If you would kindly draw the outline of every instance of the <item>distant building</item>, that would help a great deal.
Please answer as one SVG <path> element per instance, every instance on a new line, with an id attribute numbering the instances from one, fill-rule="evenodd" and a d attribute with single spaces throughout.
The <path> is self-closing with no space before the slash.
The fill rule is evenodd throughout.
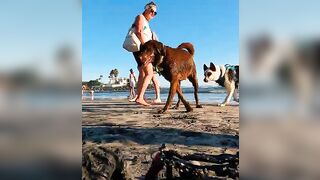
<path id="1" fill-rule="evenodd" d="M 116 88 L 127 87 L 129 83 L 129 79 L 127 78 L 121 78 L 111 77 L 110 79 L 109 77 L 109 82 L 107 84 L 103 84 L 102 87 L 111 88 Z"/>

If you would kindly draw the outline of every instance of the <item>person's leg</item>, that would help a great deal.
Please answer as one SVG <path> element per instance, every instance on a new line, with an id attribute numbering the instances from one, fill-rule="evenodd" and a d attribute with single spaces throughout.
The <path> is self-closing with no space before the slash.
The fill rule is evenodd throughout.
<path id="1" fill-rule="evenodd" d="M 128 97 L 133 98 L 134 98 L 133 88 L 134 87 L 130 86 L 130 96 Z"/>
<path id="2" fill-rule="evenodd" d="M 142 87 L 144 79 L 146 75 L 146 74 L 142 66 L 140 66 L 139 68 L 138 66 L 139 75 L 137 85 L 137 93 L 136 98 L 140 93 L 141 87 Z"/>
<path id="3" fill-rule="evenodd" d="M 154 85 L 156 96 L 156 97 L 153 101 L 153 103 L 161 103 L 160 93 L 160 89 L 159 82 L 155 73 L 154 73 L 152 77 L 152 81 Z"/>
<path id="4" fill-rule="evenodd" d="M 137 93 L 138 95 L 139 93 L 139 89 L 141 89 L 140 86 L 142 85 L 143 79 L 145 75 L 145 74 L 142 68 L 142 64 L 140 58 L 139 59 L 140 54 L 139 50 L 138 52 L 133 52 L 133 55 L 136 61 L 138 66 L 139 76 L 138 75 L 137 90 L 138 92 L 134 94 L 136 95 L 131 99 L 128 101 L 132 102 L 136 101 L 137 97 Z"/>
<path id="5" fill-rule="evenodd" d="M 147 65 L 142 67 L 143 71 L 144 71 L 145 75 L 142 82 L 141 81 L 140 88 L 138 90 L 138 96 L 136 100 L 137 103 L 140 104 L 147 106 L 151 104 L 148 104 L 144 99 L 144 94 L 153 76 L 153 68 L 151 63 L 150 63 Z"/>
<path id="6" fill-rule="evenodd" d="M 133 93 L 135 94 L 133 98 L 128 101 L 132 102 L 136 101 L 136 98 L 137 100 L 139 93 L 140 95 L 140 90 L 143 83 L 143 80 L 145 76 L 145 72 L 143 70 L 142 66 L 139 66 L 138 69 L 139 73 L 137 85 L 137 93 Z"/>
<path id="7" fill-rule="evenodd" d="M 131 99 L 132 98 L 131 93 L 131 87 L 129 87 L 129 92 L 128 99 Z"/>
<path id="8" fill-rule="evenodd" d="M 132 88 L 132 94 L 134 98 L 136 95 L 135 88 L 135 84 Z"/>

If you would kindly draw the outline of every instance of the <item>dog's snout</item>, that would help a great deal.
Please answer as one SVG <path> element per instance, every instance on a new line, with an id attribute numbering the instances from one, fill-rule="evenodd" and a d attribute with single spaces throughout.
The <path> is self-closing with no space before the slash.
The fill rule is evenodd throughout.
<path id="1" fill-rule="evenodd" d="M 204 82 L 208 82 L 209 81 L 205 78 L 204 77 Z"/>

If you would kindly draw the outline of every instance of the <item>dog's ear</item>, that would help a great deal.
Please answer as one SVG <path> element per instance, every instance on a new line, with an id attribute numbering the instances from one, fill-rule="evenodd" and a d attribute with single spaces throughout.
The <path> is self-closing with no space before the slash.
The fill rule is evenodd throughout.
<path id="1" fill-rule="evenodd" d="M 164 48 L 164 46 L 161 42 L 155 41 L 155 42 L 155 48 L 158 54 L 161 55 L 165 54 L 163 46 Z"/>
<path id="2" fill-rule="evenodd" d="M 161 49 L 158 47 L 155 48 L 157 53 L 158 54 L 160 55 L 161 53 Z"/>
<path id="3" fill-rule="evenodd" d="M 205 63 L 203 66 L 203 70 L 206 71 L 208 68 Z"/>
<path id="4" fill-rule="evenodd" d="M 236 75 L 235 71 L 232 70 L 228 70 L 227 75 L 228 75 L 228 79 L 230 82 L 233 81 L 236 76 Z"/>
<path id="5" fill-rule="evenodd" d="M 216 69 L 215 65 L 211 62 L 210 64 L 210 68 L 212 71 L 216 71 Z"/>

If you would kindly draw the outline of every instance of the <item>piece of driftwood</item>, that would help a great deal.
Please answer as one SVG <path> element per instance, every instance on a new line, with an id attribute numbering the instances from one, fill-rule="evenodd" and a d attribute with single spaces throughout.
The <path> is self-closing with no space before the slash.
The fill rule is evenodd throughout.
<path id="1" fill-rule="evenodd" d="M 158 152 L 153 159 L 151 166 L 145 177 L 146 180 L 154 180 L 158 179 L 161 170 L 166 169 L 164 173 L 167 179 L 215 179 L 226 178 L 239 179 L 239 173 L 238 169 L 239 161 L 239 153 L 235 154 L 222 154 L 218 155 L 202 154 L 198 153 L 194 154 L 182 155 L 174 150 L 166 150 L 164 145 L 161 146 Z M 179 173 L 179 177 L 174 177 L 173 169 L 176 169 Z M 213 170 L 213 175 L 208 172 Z"/>
<path id="2" fill-rule="evenodd" d="M 116 152 L 113 151 L 101 146 L 83 146 L 82 161 L 82 180 L 92 180 L 96 179 L 105 180 L 123 180 L 128 179 L 127 176 L 122 158 L 120 153 Z"/>

